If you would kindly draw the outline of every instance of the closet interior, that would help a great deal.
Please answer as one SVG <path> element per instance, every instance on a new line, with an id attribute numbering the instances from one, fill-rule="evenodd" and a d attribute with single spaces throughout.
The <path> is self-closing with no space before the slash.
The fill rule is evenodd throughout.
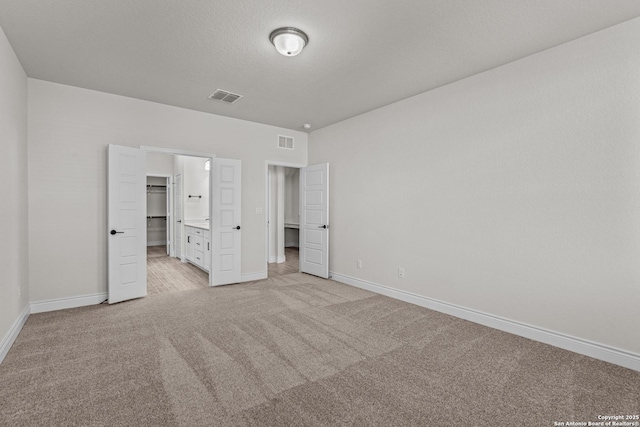
<path id="1" fill-rule="evenodd" d="M 168 255 L 170 252 L 169 241 L 170 243 L 170 225 L 167 220 L 170 207 L 169 202 L 168 184 L 169 179 L 165 177 L 151 176 L 147 176 L 147 246 L 164 246 Z"/>

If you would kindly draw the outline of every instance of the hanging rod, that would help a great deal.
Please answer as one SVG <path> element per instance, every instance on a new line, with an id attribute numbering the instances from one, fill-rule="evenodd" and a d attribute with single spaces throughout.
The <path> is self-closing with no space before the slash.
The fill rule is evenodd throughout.
<path id="1" fill-rule="evenodd" d="M 147 219 L 159 219 L 161 218 L 166 220 L 167 217 L 165 216 L 147 216 Z"/>

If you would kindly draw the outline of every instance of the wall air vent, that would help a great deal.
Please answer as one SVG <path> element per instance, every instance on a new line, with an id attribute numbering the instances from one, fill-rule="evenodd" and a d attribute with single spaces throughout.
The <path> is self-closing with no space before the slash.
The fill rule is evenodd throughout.
<path id="1" fill-rule="evenodd" d="M 221 89 L 217 89 L 207 98 L 211 99 L 231 104 L 242 98 L 242 95 L 237 94 L 226 91 Z"/>
<path id="2" fill-rule="evenodd" d="M 294 149 L 294 139 L 293 137 L 283 136 L 281 134 L 278 138 L 278 148 L 287 149 Z"/>

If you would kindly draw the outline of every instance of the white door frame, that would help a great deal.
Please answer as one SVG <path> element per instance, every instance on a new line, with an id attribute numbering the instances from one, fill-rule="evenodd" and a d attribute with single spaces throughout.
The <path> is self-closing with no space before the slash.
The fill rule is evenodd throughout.
<path id="1" fill-rule="evenodd" d="M 215 154 L 175 149 L 146 146 L 139 146 L 140 149 L 149 152 L 156 152 L 171 155 L 178 155 L 196 157 L 206 158 L 210 159 L 210 164 L 214 165 L 212 160 L 216 157 Z M 210 168 L 209 173 L 209 213 L 213 212 L 212 199 L 213 201 L 213 188 L 212 184 L 213 180 L 213 168 Z M 213 286 L 213 271 L 209 271 L 209 286 Z M 212 259 L 209 261 L 213 261 L 213 257 L 211 256 Z M 212 233 L 210 229 L 208 233 Z M 213 262 L 209 265 L 213 266 Z"/>
<path id="2" fill-rule="evenodd" d="M 167 210 L 168 208 L 167 217 L 167 240 L 170 250 L 169 256 L 174 256 L 173 251 L 173 237 L 171 236 L 171 232 L 173 229 L 173 196 L 174 195 L 170 194 L 173 187 L 173 175 L 164 174 L 146 173 L 146 177 L 157 177 L 166 179 L 167 187 L 167 204 L 168 202 Z M 168 226 L 171 225 L 171 227 Z"/>
<path id="3" fill-rule="evenodd" d="M 172 256 L 180 259 L 181 262 L 186 262 L 185 254 L 183 249 L 184 237 L 181 228 L 180 231 L 180 246 L 179 251 L 180 257 L 177 256 L 178 250 L 176 249 L 178 245 L 177 231 L 179 227 L 182 227 L 184 208 L 184 204 L 181 200 L 180 207 L 181 211 L 179 217 L 180 215 L 180 225 L 178 222 L 176 210 L 176 205 L 175 200 L 177 200 L 176 194 L 177 186 L 177 177 L 180 176 L 180 196 L 183 197 L 183 174 L 175 174 L 173 178 L 173 184 L 172 191 L 174 203 L 172 207 L 173 218 L 174 222 L 173 235 Z"/>
<path id="4" fill-rule="evenodd" d="M 269 245 L 270 241 L 269 230 L 270 189 L 269 174 L 269 166 L 280 166 L 299 169 L 308 166 L 308 164 L 283 162 L 279 161 L 273 161 L 267 160 L 265 163 L 265 204 L 263 210 L 264 214 L 265 236 L 265 251 L 264 258 L 265 274 L 268 278 Z"/>

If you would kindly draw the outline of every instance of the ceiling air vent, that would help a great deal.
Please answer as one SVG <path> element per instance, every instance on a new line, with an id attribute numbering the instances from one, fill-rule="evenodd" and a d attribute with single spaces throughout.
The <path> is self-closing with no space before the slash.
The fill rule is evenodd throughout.
<path id="1" fill-rule="evenodd" d="M 217 89 L 207 98 L 227 103 L 233 103 L 242 98 L 242 95 L 237 94 L 226 91 L 221 89 Z"/>
<path id="2" fill-rule="evenodd" d="M 294 149 L 294 139 L 293 137 L 283 136 L 280 135 L 278 141 L 278 148 L 287 149 Z"/>

